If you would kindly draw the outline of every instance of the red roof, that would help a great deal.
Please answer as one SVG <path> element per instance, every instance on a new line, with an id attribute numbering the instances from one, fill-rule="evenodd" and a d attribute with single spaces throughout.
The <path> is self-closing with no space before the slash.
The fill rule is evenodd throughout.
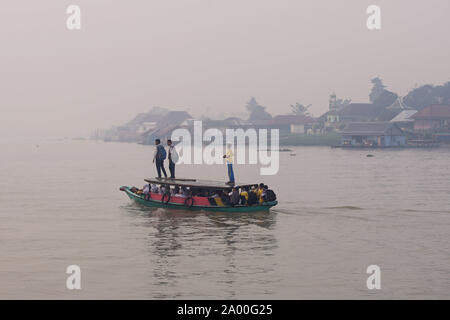
<path id="1" fill-rule="evenodd" d="M 446 119 L 450 118 L 450 106 L 448 105 L 431 105 L 423 109 L 414 114 L 411 118 L 420 120 L 441 119 Z"/>

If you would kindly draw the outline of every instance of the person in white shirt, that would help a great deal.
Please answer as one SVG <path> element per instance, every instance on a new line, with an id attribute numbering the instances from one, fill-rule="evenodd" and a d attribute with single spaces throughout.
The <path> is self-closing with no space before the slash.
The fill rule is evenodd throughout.
<path id="1" fill-rule="evenodd" d="M 169 139 L 167 142 L 168 147 L 169 145 L 168 151 L 169 167 L 170 175 L 170 179 L 175 179 L 175 166 L 179 158 L 179 157 L 174 145 L 173 144 L 172 140 Z"/>

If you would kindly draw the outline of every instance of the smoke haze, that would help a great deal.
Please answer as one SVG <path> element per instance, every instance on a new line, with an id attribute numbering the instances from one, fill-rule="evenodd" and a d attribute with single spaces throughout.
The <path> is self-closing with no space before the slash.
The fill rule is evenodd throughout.
<path id="1" fill-rule="evenodd" d="M 94 129 L 124 123 L 137 113 L 147 111 L 153 106 L 188 110 L 193 116 L 244 112 L 246 102 L 253 96 L 273 114 L 288 113 L 291 102 L 313 103 L 312 112 L 316 117 L 327 109 L 329 93 L 334 92 L 340 97 L 363 102 L 368 100 L 371 77 L 380 76 L 390 90 L 402 95 L 415 86 L 427 83 L 439 84 L 450 80 L 450 45 L 448 41 L 450 1 L 446 0 L 411 1 L 363 0 L 329 1 L 269 0 L 135 0 L 131 1 L 81 0 L 72 1 L 44 0 L 37 1 L 9 0 L 2 2 L 0 14 L 0 37 L 2 44 L 0 54 L 0 108 L 2 112 L 0 123 L 0 136 L 48 136 L 87 135 Z M 366 9 L 371 3 L 381 6 L 382 28 L 378 32 L 366 29 Z M 66 8 L 73 3 L 81 7 L 82 27 L 78 32 L 66 29 Z"/>

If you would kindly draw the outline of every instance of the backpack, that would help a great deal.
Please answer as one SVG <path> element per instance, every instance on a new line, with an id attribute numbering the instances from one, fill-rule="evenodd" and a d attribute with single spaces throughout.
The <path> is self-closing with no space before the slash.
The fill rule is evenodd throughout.
<path id="1" fill-rule="evenodd" d="M 162 145 L 159 145 L 157 146 L 158 150 L 156 158 L 159 160 L 165 160 L 167 156 L 166 150 L 165 149 Z"/>
<path id="2" fill-rule="evenodd" d="M 276 200 L 276 196 L 273 190 L 268 189 L 266 192 L 266 201 L 271 202 Z"/>

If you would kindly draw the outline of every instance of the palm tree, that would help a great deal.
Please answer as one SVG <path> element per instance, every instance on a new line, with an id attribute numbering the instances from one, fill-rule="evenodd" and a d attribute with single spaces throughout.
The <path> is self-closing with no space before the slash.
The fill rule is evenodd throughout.
<path id="1" fill-rule="evenodd" d="M 312 105 L 311 104 L 307 105 L 306 106 L 297 102 L 295 103 L 297 104 L 293 105 L 291 104 L 290 106 L 294 115 L 298 115 L 309 116 L 310 114 L 308 110 Z"/>

